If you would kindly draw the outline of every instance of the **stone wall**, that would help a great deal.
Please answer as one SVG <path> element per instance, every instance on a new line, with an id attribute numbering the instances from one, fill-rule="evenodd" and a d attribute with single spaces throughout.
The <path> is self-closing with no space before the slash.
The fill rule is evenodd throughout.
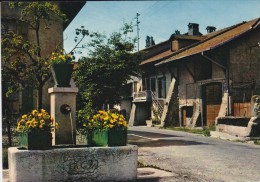
<path id="1" fill-rule="evenodd" d="M 43 182 L 48 181 L 55 182 L 82 181 L 86 182 L 95 181 L 113 182 L 118 181 L 136 181 L 137 175 L 137 164 L 138 150 L 137 146 L 129 145 L 128 146 L 114 147 L 99 147 L 65 148 L 54 148 L 51 150 L 19 150 L 18 148 L 14 147 L 8 149 L 9 175 L 10 182 L 25 182 L 32 181 Z"/>

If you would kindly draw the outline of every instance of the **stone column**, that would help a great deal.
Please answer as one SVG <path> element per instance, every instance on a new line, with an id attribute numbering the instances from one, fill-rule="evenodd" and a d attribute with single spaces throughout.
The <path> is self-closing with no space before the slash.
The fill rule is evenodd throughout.
<path id="1" fill-rule="evenodd" d="M 56 131 L 55 128 L 52 134 L 53 138 L 52 143 L 53 145 L 66 144 L 76 144 L 76 95 L 78 91 L 78 87 L 53 87 L 48 89 L 48 93 L 50 94 L 50 105 L 51 109 L 50 113 L 52 118 L 54 118 L 55 122 L 58 122 L 59 127 Z M 65 113 L 65 114 L 61 112 L 61 107 L 65 105 L 67 105 L 71 108 L 71 112 Z M 73 131 L 72 133 L 72 129 L 73 127 Z"/>

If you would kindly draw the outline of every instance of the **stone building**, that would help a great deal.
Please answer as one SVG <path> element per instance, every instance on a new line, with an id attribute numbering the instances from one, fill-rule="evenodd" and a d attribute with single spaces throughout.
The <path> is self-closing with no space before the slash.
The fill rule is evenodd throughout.
<path id="1" fill-rule="evenodd" d="M 65 22 L 59 18 L 51 16 L 48 26 L 43 23 L 40 29 L 40 38 L 42 54 L 44 56 L 48 55 L 59 45 L 63 45 L 63 32 L 78 13 L 85 4 L 85 1 L 77 1 L 73 2 L 52 2 L 57 4 L 62 13 L 66 14 L 68 21 Z M 18 8 L 14 9 L 10 9 L 9 2 L 1 2 L 1 28 L 2 32 L 11 31 L 17 34 L 21 35 L 27 40 L 31 42 L 35 42 L 36 40 L 34 32 L 25 24 L 19 21 L 20 9 Z M 36 96 L 37 94 L 36 90 L 26 89 L 21 92 L 14 94 L 10 97 L 6 98 L 3 95 L 3 112 L 6 109 L 12 110 L 12 113 L 27 112 L 37 107 L 37 101 Z M 43 92 L 43 108 L 49 110 L 49 99 L 48 88 L 53 87 L 54 84 L 52 80 L 50 80 L 44 85 Z M 4 80 L 2 80 L 2 85 L 4 85 Z"/>
<path id="2" fill-rule="evenodd" d="M 172 35 L 169 40 L 143 50 L 146 55 L 140 65 L 144 73 L 140 79 L 141 85 L 140 90 L 134 94 L 130 120 L 130 124 L 137 125 L 145 125 L 145 120 L 154 118 L 154 113 L 159 113 L 162 126 L 168 125 L 194 127 L 199 126 L 210 126 L 215 124 L 216 117 L 229 115 L 251 117 L 250 104 L 250 100 L 253 95 L 260 94 L 260 54 L 259 48 L 260 34 L 259 18 L 244 22 L 216 31 L 216 27 L 208 26 L 206 35 L 201 35 L 199 31 L 199 25 L 195 23 L 189 23 L 188 28 L 188 33 L 181 35 Z"/>

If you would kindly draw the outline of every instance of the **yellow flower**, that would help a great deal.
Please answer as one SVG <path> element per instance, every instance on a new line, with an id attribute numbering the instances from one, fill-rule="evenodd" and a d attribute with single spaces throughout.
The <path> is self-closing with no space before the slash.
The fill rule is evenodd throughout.
<path id="1" fill-rule="evenodd" d="M 59 126 L 57 122 L 56 121 L 55 125 L 56 130 Z"/>
<path id="2" fill-rule="evenodd" d="M 118 119 L 119 118 L 118 115 L 117 115 L 113 113 L 112 116 L 114 119 Z"/>
<path id="3" fill-rule="evenodd" d="M 87 126 L 85 122 L 83 125 L 85 128 Z"/>
<path id="4" fill-rule="evenodd" d="M 40 124 L 43 125 L 45 124 L 45 121 L 44 120 L 40 120 Z"/>
<path id="5" fill-rule="evenodd" d="M 27 118 L 27 114 L 25 114 L 22 116 L 22 120 L 23 119 Z"/>
<path id="6" fill-rule="evenodd" d="M 108 115 L 105 115 L 102 119 L 106 121 L 107 120 L 109 119 Z"/>
<path id="7" fill-rule="evenodd" d="M 32 113 L 32 115 L 35 115 L 38 111 L 37 110 L 33 110 Z"/>

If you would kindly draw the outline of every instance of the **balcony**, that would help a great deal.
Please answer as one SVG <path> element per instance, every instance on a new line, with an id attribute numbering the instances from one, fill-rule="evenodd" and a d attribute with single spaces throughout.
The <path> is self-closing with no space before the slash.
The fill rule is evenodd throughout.
<path id="1" fill-rule="evenodd" d="M 133 102 L 143 102 L 152 101 L 152 98 L 151 91 L 149 90 L 145 91 L 135 92 L 133 94 Z"/>

